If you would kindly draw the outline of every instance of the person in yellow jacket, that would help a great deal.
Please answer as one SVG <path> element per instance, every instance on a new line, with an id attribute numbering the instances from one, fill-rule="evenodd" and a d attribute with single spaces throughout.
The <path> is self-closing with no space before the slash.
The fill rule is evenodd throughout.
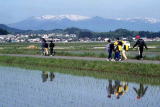
<path id="1" fill-rule="evenodd" d="M 129 47 L 126 43 L 126 41 L 122 41 L 123 45 L 122 43 L 122 56 L 124 60 L 127 60 L 128 59 L 126 55 L 126 51 L 127 51 Z"/>
<path id="2" fill-rule="evenodd" d="M 123 49 L 122 48 L 122 47 L 124 43 L 125 42 L 119 39 L 118 37 L 114 43 L 115 49 L 115 59 L 116 61 L 120 61 L 121 59 L 121 53 Z"/>

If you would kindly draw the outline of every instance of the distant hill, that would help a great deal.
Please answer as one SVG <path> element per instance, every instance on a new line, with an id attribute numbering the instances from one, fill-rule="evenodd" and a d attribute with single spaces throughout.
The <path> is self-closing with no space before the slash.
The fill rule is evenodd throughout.
<path id="1" fill-rule="evenodd" d="M 92 32 L 86 29 L 72 28 L 60 29 L 46 30 L 22 30 L 9 27 L 7 25 L 1 24 L 0 24 L 0 29 L 5 30 L 10 33 L 13 34 L 44 34 L 57 33 L 61 33 L 65 34 L 63 33 L 70 34 L 78 34 L 80 32 L 85 31 Z"/>
<path id="2" fill-rule="evenodd" d="M 6 25 L 2 24 L 0 24 L 0 29 L 5 30 L 11 34 L 34 34 L 32 33 L 37 34 L 41 34 L 52 33 L 56 32 L 59 33 L 57 32 L 61 33 L 64 31 L 62 29 L 48 30 L 22 30 L 10 27 Z"/>
<path id="3" fill-rule="evenodd" d="M 9 32 L 3 29 L 0 29 L 0 35 L 5 35 L 9 34 Z"/>
<path id="4" fill-rule="evenodd" d="M 72 27 L 74 27 L 82 29 L 88 29 L 95 32 L 102 32 L 113 31 L 120 28 L 136 31 L 153 31 L 155 32 L 160 31 L 160 20 L 151 18 L 137 18 L 119 19 L 121 18 L 115 19 L 109 19 L 96 16 L 97 17 L 90 17 L 75 15 L 61 15 L 57 16 L 51 15 L 45 15 L 47 16 L 33 17 L 29 18 L 20 22 L 9 24 L 10 27 L 14 27 L 14 28 L 26 30 L 39 30 L 44 29 L 42 30 L 60 29 L 64 29 Z"/>
<path id="5" fill-rule="evenodd" d="M 24 31 L 22 30 L 21 30 L 9 27 L 7 25 L 1 24 L 0 25 L 0 29 L 2 29 L 8 31 L 10 33 L 16 33 Z"/>
<path id="6" fill-rule="evenodd" d="M 143 37 L 150 37 L 148 38 L 160 37 L 160 32 L 156 32 L 142 31 L 130 31 L 126 29 L 117 29 L 113 31 L 105 32 L 95 32 L 85 29 L 81 29 L 73 27 L 64 29 L 60 29 L 46 30 L 22 30 L 11 28 L 5 25 L 1 24 L 0 25 L 0 29 L 6 30 L 7 31 L 12 34 L 48 34 L 53 33 L 70 34 L 75 34 L 80 38 L 84 37 L 95 38 L 99 38 L 99 37 L 103 38 L 107 37 L 111 38 L 122 37 L 132 37 L 136 35 L 141 35 Z M 3 30 L 2 32 L 4 33 Z"/>

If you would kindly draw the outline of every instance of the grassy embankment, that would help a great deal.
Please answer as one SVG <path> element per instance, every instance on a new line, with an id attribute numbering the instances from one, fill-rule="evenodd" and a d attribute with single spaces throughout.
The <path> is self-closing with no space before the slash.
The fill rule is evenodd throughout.
<path id="1" fill-rule="evenodd" d="M 107 44 L 104 42 L 100 42 L 98 43 L 56 43 L 56 55 L 61 56 L 80 56 L 84 57 L 86 56 L 91 57 L 95 57 L 106 58 L 107 56 L 107 55 L 104 49 L 98 48 L 98 49 L 94 47 L 103 47 Z M 26 54 L 39 55 L 40 53 L 39 44 L 35 43 L 2 43 L 0 46 L 0 53 L 7 54 Z M 145 52 L 152 52 L 153 55 L 147 54 L 145 55 L 144 59 L 151 60 L 160 60 L 160 55 L 158 55 L 160 52 L 160 48 L 157 48 L 153 49 L 145 50 Z M 130 49 L 128 56 L 129 59 L 135 59 L 137 51 L 132 49 Z M 156 47 L 160 46 L 160 43 L 156 42 L 149 42 L 148 45 L 151 46 L 156 46 Z M 30 46 L 31 45 L 33 45 L 38 48 L 26 48 Z"/>
<path id="2" fill-rule="evenodd" d="M 56 59 L 35 58 L 27 57 L 16 57 L 4 56 L 0 56 L 0 63 L 1 65 L 14 66 L 30 69 L 34 69 L 38 70 L 54 72 L 58 72 L 76 75 L 85 76 L 89 76 L 97 78 L 102 78 L 118 80 L 124 81 L 137 82 L 148 84 L 160 85 L 160 68 L 158 64 L 140 64 L 124 63 L 114 62 L 96 61 L 92 61 L 76 60 Z"/>

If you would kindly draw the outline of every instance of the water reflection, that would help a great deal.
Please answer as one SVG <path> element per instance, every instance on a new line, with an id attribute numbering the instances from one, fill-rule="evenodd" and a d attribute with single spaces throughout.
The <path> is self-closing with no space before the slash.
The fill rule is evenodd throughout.
<path id="1" fill-rule="evenodd" d="M 124 82 L 121 83 L 119 80 L 116 80 L 115 83 L 115 94 L 117 99 L 118 99 L 122 96 L 127 92 L 128 92 L 128 83 Z"/>
<path id="2" fill-rule="evenodd" d="M 129 89 L 128 82 L 122 82 L 118 80 L 115 80 L 114 83 L 114 85 L 112 81 L 113 80 L 108 80 L 108 84 L 106 88 L 107 89 L 108 97 L 109 98 L 111 98 L 112 94 L 114 97 L 115 95 L 117 99 L 120 99 L 120 97 L 127 93 Z M 144 87 L 144 85 L 140 83 L 139 86 L 139 88 L 132 87 L 134 88 L 132 89 L 136 92 L 137 96 L 137 100 L 138 99 L 142 98 L 145 94 L 148 88 L 148 86 Z"/>
<path id="3" fill-rule="evenodd" d="M 112 84 L 112 80 L 109 80 L 109 84 L 107 88 L 108 96 L 108 98 L 111 98 L 111 95 L 114 95 L 114 86 Z"/>
<path id="4" fill-rule="evenodd" d="M 54 81 L 53 80 L 55 77 L 54 73 L 52 72 L 50 72 L 50 81 Z"/>
<path id="5" fill-rule="evenodd" d="M 148 86 L 144 87 L 144 85 L 140 83 L 139 88 L 137 88 L 133 87 L 133 88 L 137 95 L 137 99 L 138 99 L 142 98 L 145 94 L 148 88 Z"/>
<path id="6" fill-rule="evenodd" d="M 46 71 L 42 72 L 38 71 L 15 68 L 0 67 L 0 107 L 57 107 L 112 107 L 160 107 L 160 85 L 154 86 L 148 84 L 148 85 L 137 83 L 126 82 L 120 81 L 101 79 L 94 78 L 85 76 L 76 76 L 68 74 L 56 73 L 54 71 L 54 74 Z M 137 95 L 141 99 L 137 101 Z"/>
<path id="7" fill-rule="evenodd" d="M 109 80 L 109 84 L 107 88 L 108 96 L 108 98 L 111 98 L 111 95 L 115 95 L 117 99 L 118 99 L 126 93 L 128 92 L 128 83 L 126 82 L 122 82 L 118 80 L 115 80 L 114 84 L 112 84 L 112 80 Z"/>
<path id="8" fill-rule="evenodd" d="M 42 82 L 46 82 L 48 79 L 49 76 L 50 80 L 50 81 L 54 81 L 52 80 L 56 77 L 55 76 L 53 72 L 48 73 L 47 71 L 43 71 L 41 76 L 42 78 Z"/>

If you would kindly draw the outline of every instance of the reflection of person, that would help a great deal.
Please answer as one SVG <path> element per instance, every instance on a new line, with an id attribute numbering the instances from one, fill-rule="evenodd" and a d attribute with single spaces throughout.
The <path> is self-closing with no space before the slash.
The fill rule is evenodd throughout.
<path id="1" fill-rule="evenodd" d="M 121 85 L 119 80 L 116 80 L 115 83 L 115 94 L 117 97 L 118 100 L 120 97 L 120 96 L 124 95 L 124 90 L 122 85 Z"/>
<path id="2" fill-rule="evenodd" d="M 137 35 L 136 37 L 137 41 L 135 45 L 134 44 L 133 48 L 137 46 L 138 44 L 139 52 L 139 58 L 137 59 L 141 58 L 139 59 L 143 59 L 143 54 L 142 56 L 143 52 L 145 46 L 146 49 L 148 49 L 146 44 L 144 40 L 139 37 L 141 36 Z"/>
<path id="3" fill-rule="evenodd" d="M 42 82 L 46 82 L 48 79 L 49 76 L 51 82 L 52 81 L 54 81 L 52 80 L 56 77 L 55 76 L 53 72 L 50 72 L 50 75 L 48 72 L 44 71 L 43 71 L 41 76 L 42 78 Z"/>
<path id="4" fill-rule="evenodd" d="M 128 92 L 128 87 L 129 89 L 128 84 L 127 82 L 122 82 L 124 84 L 122 84 L 121 85 L 121 81 L 117 80 L 115 80 L 115 84 L 112 84 L 112 80 L 109 80 L 109 84 L 106 88 L 108 93 L 108 98 L 111 98 L 112 93 L 114 95 L 115 93 L 116 98 L 119 99 L 120 97 L 121 96 Z"/>
<path id="5" fill-rule="evenodd" d="M 50 72 L 50 81 L 54 81 L 53 80 L 55 77 L 54 73 L 52 72 Z"/>
<path id="6" fill-rule="evenodd" d="M 139 87 L 139 89 L 133 88 L 137 95 L 137 99 L 139 99 L 144 96 L 148 88 L 147 86 L 144 88 L 143 84 L 140 84 Z"/>
<path id="7" fill-rule="evenodd" d="M 111 94 L 114 94 L 114 86 L 112 84 L 112 80 L 109 80 L 109 84 L 108 87 L 106 87 L 108 94 L 108 98 L 111 98 Z"/>
<path id="8" fill-rule="evenodd" d="M 41 78 L 42 76 L 42 82 L 46 82 L 48 78 L 48 72 L 44 72 L 43 70 L 42 74 Z"/>
<path id="9" fill-rule="evenodd" d="M 125 93 L 128 92 L 128 87 L 129 89 L 128 84 L 126 81 L 123 86 L 124 87 L 124 91 Z"/>

